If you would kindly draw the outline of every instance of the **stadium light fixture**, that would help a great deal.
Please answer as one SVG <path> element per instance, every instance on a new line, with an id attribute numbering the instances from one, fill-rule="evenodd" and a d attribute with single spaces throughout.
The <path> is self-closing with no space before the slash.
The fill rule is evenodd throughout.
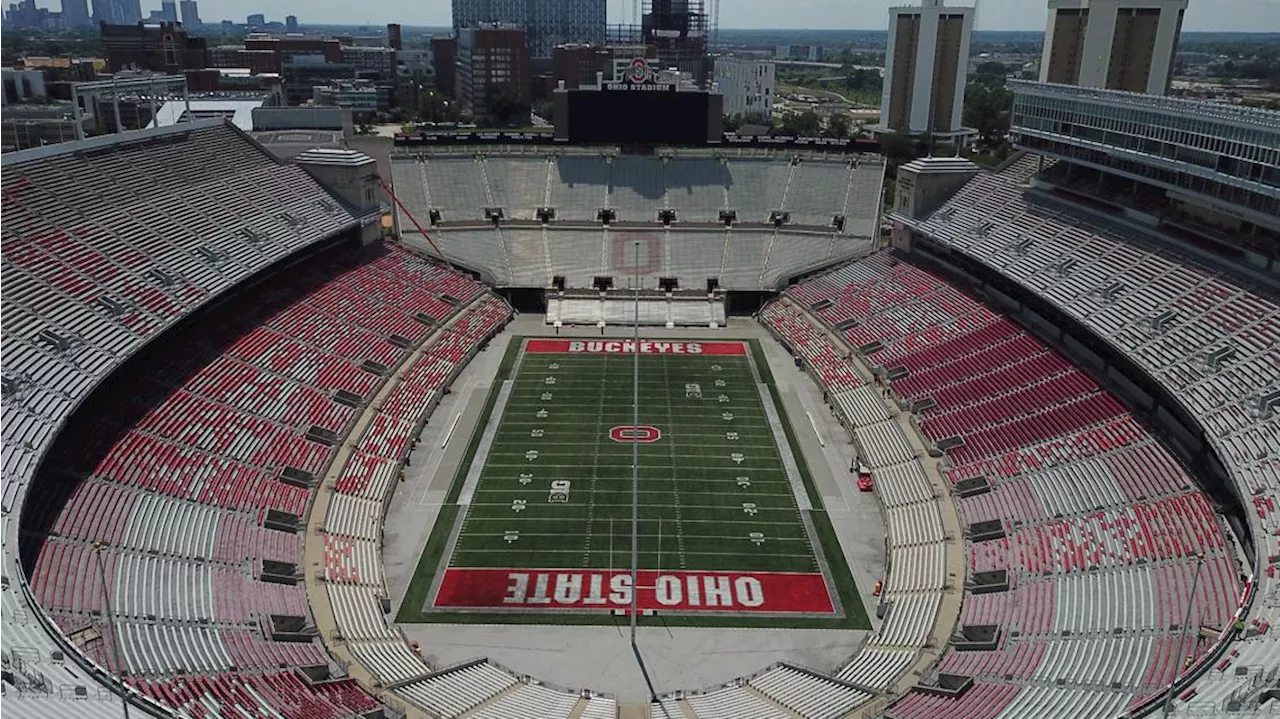
<path id="1" fill-rule="evenodd" d="M 638 576 L 638 556 L 639 486 L 638 471 L 639 443 L 633 439 L 632 444 L 633 449 L 632 476 L 633 491 L 632 504 L 632 543 L 630 640 L 634 651 L 638 654 L 638 648 L 636 643 L 639 587 Z M 633 429 L 639 426 L 639 305 L 640 299 L 639 262 L 640 240 L 634 240 L 633 275 L 634 311 L 633 372 Z"/>
<path id="2" fill-rule="evenodd" d="M 124 685 L 123 674 L 125 669 L 121 654 L 121 644 L 116 629 L 102 555 L 103 546 L 102 542 L 94 542 L 92 546 L 101 583 L 106 621 L 111 634 L 117 671 L 121 673 L 121 679 L 122 689 L 120 693 L 124 719 L 130 719 L 130 715 L 127 685 Z"/>

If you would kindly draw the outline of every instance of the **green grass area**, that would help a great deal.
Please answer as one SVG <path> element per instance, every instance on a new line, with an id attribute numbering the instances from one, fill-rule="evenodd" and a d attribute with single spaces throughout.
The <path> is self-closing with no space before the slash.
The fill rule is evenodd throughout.
<path id="1" fill-rule="evenodd" d="M 629 355 L 523 354 L 487 456 L 475 457 L 502 383 L 512 370 L 521 341 L 513 339 L 398 616 L 400 622 L 608 623 L 616 619 L 603 614 L 522 614 L 449 611 L 423 608 L 434 576 L 446 566 L 459 568 L 624 569 L 631 565 L 632 443 L 611 440 L 610 429 L 632 425 L 633 358 Z M 821 505 L 757 344 L 750 341 L 750 356 L 644 355 L 640 363 L 640 424 L 659 427 L 663 437 L 652 444 L 639 444 L 640 488 L 638 558 L 642 569 L 816 573 L 825 563 L 846 615 L 831 618 L 688 614 L 643 620 L 673 626 L 774 626 L 867 628 L 868 622 L 825 512 L 810 512 L 811 533 L 797 504 L 764 410 L 766 400 L 777 409 L 811 503 Z M 474 461 L 483 462 L 480 479 L 465 509 L 455 503 Z M 567 502 L 551 502 L 551 481 L 569 482 Z M 455 524 L 459 535 L 448 557 L 444 557 Z M 769 389 L 762 397 L 751 362 Z"/>

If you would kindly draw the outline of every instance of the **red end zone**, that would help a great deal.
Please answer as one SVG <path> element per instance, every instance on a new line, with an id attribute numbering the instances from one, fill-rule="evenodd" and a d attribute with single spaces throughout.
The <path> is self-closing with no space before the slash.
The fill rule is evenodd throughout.
<path id="1" fill-rule="evenodd" d="M 598 610 L 629 609 L 631 602 L 631 578 L 629 572 L 600 570 L 476 569 L 448 568 L 433 603 L 436 608 L 492 608 L 536 610 Z M 822 574 L 674 571 L 666 572 L 640 571 L 638 605 L 640 609 L 723 612 L 835 614 Z"/>
<path id="2" fill-rule="evenodd" d="M 577 340 L 533 339 L 526 342 L 525 351 L 529 353 L 617 354 L 635 354 L 636 348 L 634 340 Z M 642 354 L 675 355 L 745 355 L 746 351 L 743 342 L 684 342 L 640 340 L 639 351 Z"/>

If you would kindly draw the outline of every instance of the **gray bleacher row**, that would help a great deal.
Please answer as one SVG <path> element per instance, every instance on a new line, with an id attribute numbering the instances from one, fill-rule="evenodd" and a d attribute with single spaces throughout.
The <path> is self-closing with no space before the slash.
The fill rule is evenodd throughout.
<path id="1" fill-rule="evenodd" d="M 888 573 L 880 601 L 889 607 L 883 623 L 843 668 L 835 674 L 839 679 L 877 690 L 888 689 L 914 662 L 920 649 L 926 645 L 936 623 L 946 581 L 946 538 L 937 499 L 914 451 L 877 392 L 866 385 L 827 387 L 837 416 L 857 443 L 862 461 L 871 468 L 884 511 L 888 543 Z M 784 304 L 777 301 L 759 313 L 769 329 L 776 329 L 767 322 Z M 804 342 L 826 342 L 821 332 L 806 333 Z M 793 315 L 801 323 L 816 324 L 806 312 Z M 796 351 L 814 350 L 800 343 Z M 784 337 L 794 344 L 801 338 Z"/>
<path id="2" fill-rule="evenodd" d="M 844 716 L 873 697 L 870 693 L 816 673 L 781 664 L 760 673 L 748 679 L 739 680 L 719 688 L 689 693 L 681 692 L 662 698 L 654 705 L 653 717 L 686 717 L 685 707 L 699 719 L 792 719 L 799 716 L 808 719 L 834 719 Z"/>
<path id="3" fill-rule="evenodd" d="M 727 321 L 723 297 L 712 300 L 674 300 L 666 298 L 645 298 L 638 303 L 625 297 L 625 291 L 616 292 L 617 297 L 609 299 L 549 296 L 545 323 L 551 325 L 583 325 L 596 326 L 600 323 L 626 325 L 638 323 L 643 325 L 669 327 L 681 326 L 721 328 Z"/>
<path id="4" fill-rule="evenodd" d="M 498 286 L 549 287 L 556 276 L 563 277 L 569 288 L 590 288 L 596 276 L 614 277 L 615 287 L 628 285 L 638 273 L 643 288 L 656 289 L 660 278 L 676 277 L 684 288 L 701 289 L 709 278 L 717 279 L 722 290 L 772 290 L 789 277 L 870 251 L 870 241 L 834 233 L 736 229 L 642 228 L 581 228 L 488 226 L 433 228 L 429 240 L 402 224 L 403 241 L 411 247 L 482 272 L 486 278 Z"/>
<path id="5" fill-rule="evenodd" d="M 863 157 L 841 160 L 805 158 L 793 163 L 790 158 L 685 156 L 661 157 L 568 155 L 559 157 L 507 156 L 498 153 L 472 156 L 428 155 L 392 158 L 392 173 L 396 192 L 423 223 L 431 210 L 439 211 L 442 222 L 476 222 L 486 220 L 485 208 L 501 208 L 507 219 L 537 220 L 539 207 L 555 208 L 555 220 L 595 222 L 599 208 L 614 208 L 619 222 L 658 223 L 660 210 L 675 210 L 678 222 L 719 223 L 721 210 L 735 210 L 739 222 L 748 224 L 768 222 L 773 211 L 789 212 L 793 225 L 830 228 L 835 214 L 847 218 L 843 233 L 864 237 L 873 237 L 884 167 L 881 162 Z"/>
<path id="6" fill-rule="evenodd" d="M 1155 618 L 1156 587 L 1152 567 L 1143 566 L 1051 579 L 1057 599 L 1052 608 L 1050 629 L 1056 637 L 1076 637 L 1076 643 L 1047 642 L 1045 659 L 1036 667 L 1039 680 L 1110 687 L 1114 685 L 1136 689 L 1150 659 L 1155 638 L 1150 631 L 1168 629 Z M 882 401 L 866 386 L 830 392 L 837 411 L 853 429 L 864 448 L 861 456 L 872 468 L 879 497 L 885 508 L 890 554 L 888 589 L 915 589 L 933 570 L 927 545 L 916 546 L 914 542 L 933 538 L 918 518 L 935 506 L 929 482 L 913 463 L 894 465 L 909 453 L 896 426 L 886 421 Z M 1078 508 L 1080 512 L 1128 504 L 1105 462 L 1086 460 L 1028 473 L 1026 480 L 1046 510 Z M 836 289 L 863 275 L 865 262 L 856 262 L 815 281 Z M 1079 635 L 1093 633 L 1092 644 L 1084 645 Z M 1106 661 L 1088 660 L 1090 652 L 1106 657 Z M 1185 597 L 1190 587 L 1175 587 Z M 1176 595 L 1165 600 L 1177 602 Z M 773 316 L 766 310 L 761 317 Z"/>
<path id="7" fill-rule="evenodd" d="M 7 380 L 0 392 L 0 502 L 5 510 L 19 508 L 35 467 L 60 423 L 96 384 L 158 330 L 277 260 L 356 224 L 356 219 L 301 169 L 279 164 L 240 134 L 220 123 L 202 123 L 148 135 L 157 145 L 132 145 L 140 136 L 123 136 L 116 145 L 74 155 L 55 147 L 5 156 L 0 167 L 7 178 L 24 178 L 32 185 L 15 192 L 0 214 L 10 244 L 83 227 L 79 245 L 99 249 L 101 256 L 78 266 L 72 256 L 43 256 L 52 273 L 84 281 L 99 293 L 132 306 L 147 325 L 146 332 L 128 328 L 98 306 L 53 287 L 26 266 L 5 260 L 0 266 L 0 287 L 4 287 L 4 328 L 0 332 L 0 376 Z M 29 656 L 28 667 L 51 678 L 51 687 L 92 683 L 71 661 L 49 659 L 61 646 L 41 629 L 19 587 L 23 577 L 17 562 L 17 519 L 9 523 L 0 511 L 3 547 L 0 579 L 0 653 L 16 651 Z M 32 703 L 27 717 L 67 715 L 68 711 L 56 696 Z M 175 312 L 152 310 L 138 300 L 142 291 L 166 298 Z M 44 329 L 68 341 L 62 350 L 36 338 Z M 76 702 L 76 715 L 96 715 L 96 703 Z M 153 269 L 174 282 L 167 285 L 147 273 Z M 102 284 L 74 266 L 107 278 Z"/>
<path id="8" fill-rule="evenodd" d="M 972 180 L 928 219 L 899 218 L 918 231 L 983 262 L 1036 292 L 1136 361 L 1210 430 L 1206 435 L 1245 496 L 1280 491 L 1275 449 L 1280 446 L 1280 416 L 1257 407 L 1257 396 L 1280 389 L 1280 369 L 1273 350 L 1280 339 L 1280 310 L 1271 299 L 1248 290 L 1228 277 L 1193 263 L 1170 244 L 1163 244 L 1137 230 L 1096 217 L 1085 211 L 1023 191 L 1008 180 L 983 174 Z M 1175 701 L 1175 713 L 1216 713 L 1226 698 L 1247 689 L 1248 674 L 1233 683 L 1213 669 L 1199 684 L 1212 687 L 1204 700 Z M 1273 662 L 1280 654 L 1280 639 L 1249 635 L 1237 648 Z M 1255 601 L 1245 626 L 1280 620 L 1280 601 Z M 1069 706 L 1068 693 L 1047 697 L 1042 692 L 1018 698 L 1005 715 L 1021 716 L 1028 710 L 1023 701 L 1054 702 L 1054 706 Z M 1255 575 L 1260 598 L 1280 596 L 1280 582 L 1263 571 Z M 1207 360 L 1208 351 L 1229 347 L 1235 354 L 1220 367 Z M 1263 533 L 1263 521 L 1255 511 L 1249 519 Z"/>
<path id="9" fill-rule="evenodd" d="M 441 718 L 520 719 L 532 716 L 567 719 L 573 714 L 588 719 L 617 719 L 616 700 L 602 696 L 585 696 L 524 681 L 501 667 L 482 661 L 435 673 L 394 625 L 389 625 L 380 605 L 386 592 L 379 548 L 383 498 L 393 489 L 392 472 L 385 472 L 385 477 L 356 496 L 335 491 L 330 497 L 323 527 L 327 537 L 341 540 L 344 566 L 355 572 L 332 577 L 327 566 L 324 586 L 330 602 L 338 639 L 383 685 L 406 681 L 392 692 Z M 354 470 L 349 463 L 343 472 Z"/>

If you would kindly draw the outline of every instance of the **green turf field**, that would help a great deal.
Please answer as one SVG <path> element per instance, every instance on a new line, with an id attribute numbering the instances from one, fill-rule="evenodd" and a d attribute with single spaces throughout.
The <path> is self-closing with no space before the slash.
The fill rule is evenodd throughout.
<path id="1" fill-rule="evenodd" d="M 449 563 L 459 567 L 568 567 L 601 568 L 630 566 L 632 499 L 632 443 L 611 440 L 610 428 L 632 425 L 634 358 L 624 355 L 525 354 Z M 639 563 L 642 568 L 815 572 L 819 569 L 765 414 L 747 356 L 695 356 L 645 355 L 640 358 L 640 426 L 653 425 L 663 433 L 658 442 L 639 443 L 640 513 Z M 570 481 L 568 504 L 548 502 L 551 479 Z"/>
<path id="2" fill-rule="evenodd" d="M 478 426 L 399 614 L 398 621 L 520 621 L 519 616 L 431 602 L 445 574 L 527 570 L 602 570 L 606 578 L 631 567 L 632 475 L 633 446 L 639 447 L 639 567 L 655 574 L 756 573 L 815 580 L 830 618 L 797 615 L 790 626 L 866 627 L 866 618 L 824 512 L 800 510 L 792 484 L 812 501 L 802 456 L 795 457 L 790 478 L 764 403 L 779 411 L 767 367 L 761 367 L 758 349 L 744 342 L 742 355 L 646 354 L 639 357 L 639 427 L 655 427 L 662 435 L 654 442 L 615 441 L 610 430 L 632 427 L 634 355 L 525 352 L 511 348 L 498 379 L 510 378 L 507 396 L 499 400 L 500 381 L 492 388 L 485 411 L 491 436 Z M 683 623 L 740 626 L 771 626 L 766 617 L 711 617 L 704 613 Z M 561 615 L 555 617 L 524 615 L 529 622 L 593 621 L 590 617 Z M 782 441 L 794 452 L 785 417 L 775 412 Z"/>

